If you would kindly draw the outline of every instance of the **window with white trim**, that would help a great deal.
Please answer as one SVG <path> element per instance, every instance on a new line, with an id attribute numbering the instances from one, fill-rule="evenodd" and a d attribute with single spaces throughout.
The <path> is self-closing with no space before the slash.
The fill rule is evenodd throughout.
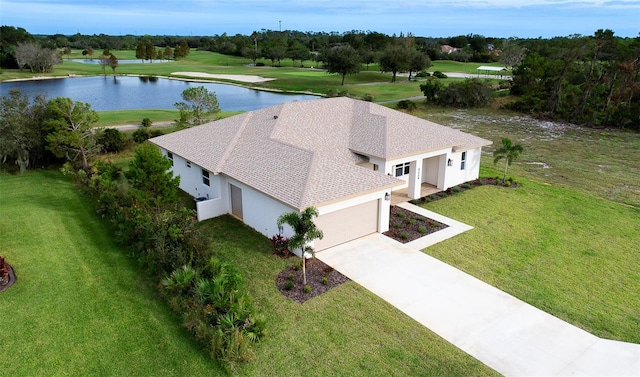
<path id="1" fill-rule="evenodd" d="M 210 176 L 209 172 L 203 169 L 201 169 L 202 171 L 202 181 L 204 185 L 210 186 Z"/>
<path id="2" fill-rule="evenodd" d="M 172 167 L 174 162 L 173 159 L 173 154 L 171 152 L 167 152 L 167 158 L 171 161 L 171 165 Z"/>
<path id="3" fill-rule="evenodd" d="M 462 152 L 461 163 L 461 170 L 465 170 L 466 160 L 467 156 L 467 152 L 465 151 L 466 152 Z"/>
<path id="4" fill-rule="evenodd" d="M 410 170 L 410 162 L 406 162 L 406 163 L 395 165 L 395 177 L 398 177 L 409 174 Z"/>

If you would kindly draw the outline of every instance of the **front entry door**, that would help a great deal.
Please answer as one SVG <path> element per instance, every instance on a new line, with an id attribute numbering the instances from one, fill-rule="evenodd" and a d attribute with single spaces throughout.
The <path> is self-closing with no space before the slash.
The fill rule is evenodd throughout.
<path id="1" fill-rule="evenodd" d="M 243 219 L 242 195 L 242 190 L 238 187 L 231 184 L 230 183 L 231 205 L 232 214 L 240 219 Z"/>

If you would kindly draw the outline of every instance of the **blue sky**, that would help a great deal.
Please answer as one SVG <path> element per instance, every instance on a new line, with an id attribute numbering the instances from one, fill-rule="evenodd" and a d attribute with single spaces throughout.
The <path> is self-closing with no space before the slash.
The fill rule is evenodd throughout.
<path id="1" fill-rule="evenodd" d="M 0 24 L 24 28 L 32 34 L 83 34 L 186 35 L 247 34 L 260 29 L 337 32 L 341 33 L 350 30 L 376 31 L 387 34 L 413 33 L 418 36 L 446 37 L 473 33 L 494 37 L 541 37 L 546 38 L 576 34 L 591 35 L 598 29 L 612 29 L 618 37 L 637 37 L 640 31 L 640 0 L 432 0 L 428 1 L 418 0 L 237 0 L 233 1 L 209 0 L 159 0 L 153 1 L 129 0 L 0 0 Z"/>

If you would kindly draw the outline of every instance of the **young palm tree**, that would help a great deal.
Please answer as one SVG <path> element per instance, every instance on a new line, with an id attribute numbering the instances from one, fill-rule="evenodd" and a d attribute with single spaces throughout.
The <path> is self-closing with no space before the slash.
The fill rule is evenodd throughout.
<path id="1" fill-rule="evenodd" d="M 509 165 L 510 166 L 513 160 L 515 160 L 523 151 L 523 147 L 518 144 L 512 144 L 512 141 L 508 138 L 502 138 L 502 146 L 498 148 L 494 151 L 494 164 L 497 164 L 501 159 L 505 158 L 505 164 L 503 180 L 503 185 L 506 180 L 507 171 Z"/>
<path id="2" fill-rule="evenodd" d="M 300 248 L 301 252 L 303 273 L 303 284 L 306 285 L 305 253 L 309 252 L 314 256 L 314 250 L 306 244 L 316 239 L 323 239 L 323 232 L 319 229 L 318 229 L 313 221 L 313 218 L 318 216 L 318 210 L 314 207 L 309 207 L 299 213 L 297 212 L 290 212 L 282 214 L 277 221 L 279 227 L 285 224 L 287 224 L 292 227 L 295 233 L 292 237 L 289 238 L 289 249 L 294 250 Z"/>

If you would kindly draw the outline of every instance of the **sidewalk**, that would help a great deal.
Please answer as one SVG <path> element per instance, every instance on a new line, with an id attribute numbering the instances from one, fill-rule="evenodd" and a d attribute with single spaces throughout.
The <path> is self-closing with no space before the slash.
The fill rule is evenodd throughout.
<path id="1" fill-rule="evenodd" d="M 437 232 L 407 244 L 403 244 L 377 233 L 317 253 L 316 257 L 377 295 L 445 339 L 505 376 L 640 376 L 640 345 L 601 339 L 538 309 L 420 251 L 423 248 L 468 230 L 473 227 L 406 203 L 403 207 L 448 224 L 447 233 Z"/>

